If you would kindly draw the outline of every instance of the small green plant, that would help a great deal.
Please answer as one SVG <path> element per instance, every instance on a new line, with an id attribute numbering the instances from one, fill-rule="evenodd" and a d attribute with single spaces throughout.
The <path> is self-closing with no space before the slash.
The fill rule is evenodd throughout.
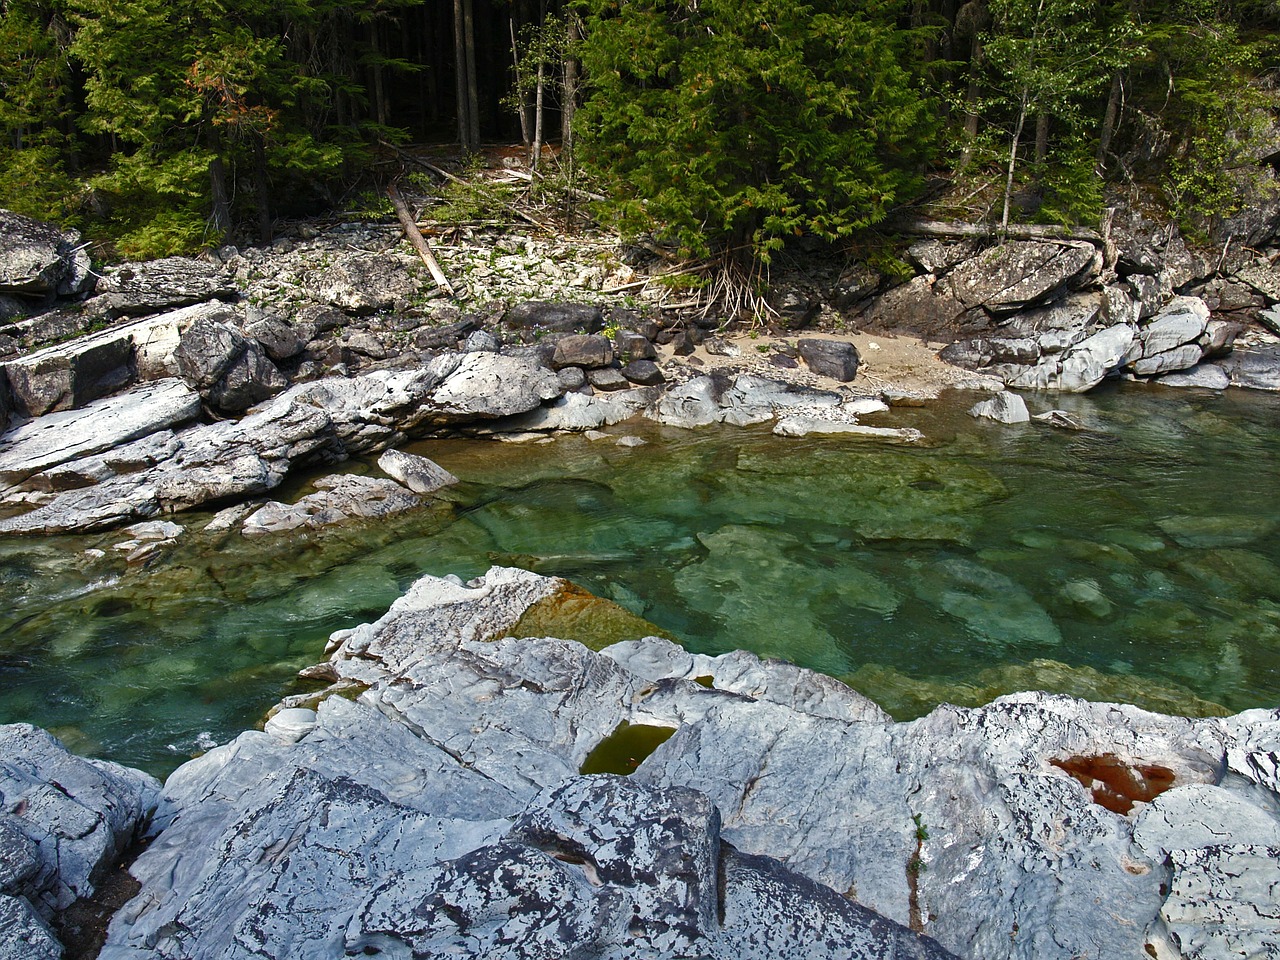
<path id="1" fill-rule="evenodd" d="M 907 871 L 908 875 L 914 878 L 919 876 L 927 871 L 927 865 L 917 853 L 911 857 L 907 863 Z"/>
<path id="2" fill-rule="evenodd" d="M 916 814 L 912 816 L 915 824 L 915 837 L 920 844 L 929 839 L 929 833 L 922 820 L 922 814 Z"/>

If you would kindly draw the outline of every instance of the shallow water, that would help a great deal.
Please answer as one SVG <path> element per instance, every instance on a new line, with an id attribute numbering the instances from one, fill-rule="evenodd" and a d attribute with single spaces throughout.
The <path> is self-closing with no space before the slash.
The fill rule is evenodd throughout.
<path id="1" fill-rule="evenodd" d="M 548 444 L 442 441 L 413 446 L 465 480 L 446 503 L 390 522 L 264 542 L 198 532 L 207 517 L 191 515 L 183 542 L 144 568 L 129 568 L 110 547 L 122 536 L 0 541 L 0 722 L 26 720 L 54 729 L 74 749 L 164 773 L 183 759 L 254 724 L 281 695 L 300 690 L 295 671 L 321 659 L 329 632 L 376 617 L 421 573 L 477 575 L 495 562 L 563 575 L 641 615 L 705 653 L 747 648 L 837 675 L 904 719 L 944 701 L 974 705 L 1015 689 L 1047 689 L 1196 716 L 1278 704 L 1280 685 L 1280 397 L 1243 391 L 1219 394 L 1130 389 L 1053 400 L 1090 426 L 1085 433 L 975 422 L 964 414 L 972 399 L 952 396 L 930 409 L 889 414 L 881 421 L 918 426 L 930 439 L 923 447 L 905 447 L 858 439 L 777 439 L 764 428 L 681 431 L 645 423 L 618 428 L 644 436 L 648 445 L 630 449 L 570 436 Z"/>

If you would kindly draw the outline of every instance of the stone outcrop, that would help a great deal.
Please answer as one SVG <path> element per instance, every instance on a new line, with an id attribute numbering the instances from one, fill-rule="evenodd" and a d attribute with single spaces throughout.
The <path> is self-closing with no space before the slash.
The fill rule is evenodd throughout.
<path id="1" fill-rule="evenodd" d="M 77 296 L 90 285 L 90 258 L 77 233 L 64 232 L 50 224 L 6 210 L 0 210 L 0 295 L 17 295 L 22 298 L 50 299 L 55 296 Z"/>
<path id="2" fill-rule="evenodd" d="M 157 260 L 125 264 L 105 270 L 98 288 L 98 295 L 86 306 L 92 313 L 111 316 L 152 314 L 214 300 L 231 300 L 238 297 L 238 292 L 228 273 L 221 265 L 208 261 L 182 257 L 171 257 Z"/>
<path id="3" fill-rule="evenodd" d="M 592 649 L 548 634 L 613 635 L 629 615 L 558 580 L 496 567 L 469 585 L 452 578 L 424 577 L 377 622 L 334 634 L 325 671 L 338 691 L 364 690 L 354 702 L 336 694 L 292 702 L 265 726 L 189 763 L 170 776 L 156 820 L 159 836 L 132 868 L 142 890 L 114 919 L 102 957 L 331 956 L 334 949 L 434 957 L 561 955 L 570 942 L 581 956 L 692 955 L 715 957 L 1020 957 L 1265 955 L 1275 947 L 1275 864 L 1280 845 L 1275 748 L 1280 739 L 1280 712 L 1260 710 L 1222 719 L 1188 720 L 1058 696 L 1020 693 L 975 710 L 943 706 L 918 721 L 896 724 L 875 705 L 831 678 L 741 652 L 708 658 L 651 636 Z M 582 774 L 607 742 L 645 729 L 663 734 L 619 750 L 631 775 Z"/>
<path id="4" fill-rule="evenodd" d="M 379 452 L 407 437 L 461 424 L 503 418 L 532 409 L 560 394 L 559 384 L 552 371 L 495 353 L 445 354 L 418 371 L 378 371 L 351 379 L 334 378 L 296 385 L 238 420 L 196 425 L 176 433 L 162 429 L 101 453 L 59 452 L 56 473 L 39 466 L 49 444 L 48 433 L 35 420 L 29 437 L 25 433 L 7 445 L 2 455 L 16 466 L 7 499 L 10 504 L 36 504 L 29 512 L 0 520 L 0 533 L 45 533 L 104 528 L 215 502 L 258 495 L 277 487 L 293 468 L 301 464 L 338 461 L 355 455 Z M 92 407 L 80 421 L 88 427 L 98 409 Z M 35 465 L 35 470 L 20 481 L 15 478 Z"/>
<path id="5" fill-rule="evenodd" d="M 119 856 L 143 832 L 160 798 L 160 784 L 145 774 L 115 764 L 72 756 L 50 734 L 26 724 L 0 725 L 0 957 L 4 960 L 58 960 L 64 953 L 51 927 L 59 914 L 80 899 L 90 897 L 104 873 L 115 867 Z"/>

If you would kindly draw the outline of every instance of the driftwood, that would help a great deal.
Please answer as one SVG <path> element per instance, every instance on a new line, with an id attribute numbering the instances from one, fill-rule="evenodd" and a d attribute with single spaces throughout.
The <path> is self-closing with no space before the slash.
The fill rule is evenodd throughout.
<path id="1" fill-rule="evenodd" d="M 903 219 L 889 222 L 886 226 L 899 233 L 948 239 L 989 238 L 1025 240 L 1059 240 L 1088 242 L 1095 245 L 1104 244 L 1104 238 L 1095 231 L 1084 228 L 1068 228 L 1056 225 L 1012 224 L 1002 230 L 999 225 L 936 221 L 921 219 Z"/>
<path id="2" fill-rule="evenodd" d="M 414 218 L 408 209 L 396 186 L 393 184 L 387 187 L 387 193 L 392 202 L 399 220 L 411 244 L 430 271 L 437 285 L 443 289 L 451 296 L 455 296 L 455 291 L 438 263 L 427 242 L 418 228 Z"/>

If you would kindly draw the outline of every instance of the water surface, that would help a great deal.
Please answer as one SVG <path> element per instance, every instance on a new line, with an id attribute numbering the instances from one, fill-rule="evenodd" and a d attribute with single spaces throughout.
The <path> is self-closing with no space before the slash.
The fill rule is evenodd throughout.
<path id="1" fill-rule="evenodd" d="M 1047 689 L 1199 716 L 1277 704 L 1280 681 L 1280 397 L 1243 391 L 1220 394 L 1129 388 L 1086 397 L 1054 398 L 1090 428 L 1081 432 L 977 422 L 963 414 L 972 400 L 954 395 L 926 410 L 893 412 L 880 422 L 918 426 L 930 440 L 917 448 L 856 439 L 778 439 L 765 427 L 682 431 L 641 422 L 615 428 L 647 439 L 638 449 L 573 436 L 530 446 L 484 441 L 427 441 L 409 449 L 433 458 L 464 480 L 446 502 L 388 522 L 262 541 L 199 532 L 208 515 L 180 517 L 191 528 L 180 544 L 145 565 L 128 566 L 113 546 L 122 536 L 0 541 L 0 722 L 27 720 L 54 729 L 74 749 L 162 772 L 253 724 L 278 697 L 301 689 L 293 674 L 320 659 L 331 631 L 375 618 L 422 573 L 477 575 L 496 562 L 565 576 L 649 619 L 701 653 L 745 648 L 831 673 L 874 698 L 900 719 L 920 715 L 941 701 L 975 704 L 1016 689 Z"/>

